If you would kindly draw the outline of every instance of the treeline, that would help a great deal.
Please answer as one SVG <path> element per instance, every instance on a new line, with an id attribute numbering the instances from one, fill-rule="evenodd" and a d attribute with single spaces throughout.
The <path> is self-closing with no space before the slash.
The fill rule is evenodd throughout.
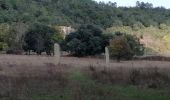
<path id="1" fill-rule="evenodd" d="M 123 7 L 118 7 L 116 3 L 109 2 L 109 3 L 100 2 L 98 3 L 94 1 L 90 0 L 0 0 L 0 23 L 4 23 L 21 22 L 29 24 L 33 22 L 38 22 L 46 24 L 65 25 L 70 25 L 76 27 L 77 27 L 83 24 L 92 24 L 97 25 L 103 28 L 107 28 L 113 26 L 123 26 L 121 25 L 134 27 L 137 26 L 143 26 L 147 27 L 151 25 L 155 26 L 159 26 L 160 24 L 164 23 L 168 25 L 170 24 L 170 10 L 163 7 L 159 7 L 153 8 L 153 6 L 151 3 L 137 2 L 136 3 L 136 7 L 129 7 L 131 8 Z"/>
<path id="2" fill-rule="evenodd" d="M 150 3 L 136 2 L 136 7 L 129 7 L 131 8 L 123 7 L 118 7 L 116 3 L 109 2 L 107 3 L 102 2 L 98 2 L 91 0 L 0 0 L 0 50 L 4 50 L 8 53 L 20 53 L 21 51 L 25 51 L 29 52 L 32 51 L 38 54 L 45 52 L 50 55 L 51 55 L 53 51 L 53 44 L 57 42 L 63 46 L 62 49 L 69 52 L 73 55 L 78 56 L 87 56 L 91 55 L 100 54 L 104 52 L 104 47 L 109 45 L 110 39 L 112 39 L 113 43 L 110 44 L 110 48 L 115 52 L 112 55 L 119 57 L 117 59 L 121 58 L 124 55 L 130 55 L 128 59 L 135 55 L 143 53 L 143 47 L 139 44 L 138 38 L 131 36 L 123 34 L 125 33 L 111 35 L 111 37 L 103 34 L 103 30 L 110 27 L 119 26 L 129 26 L 135 29 L 152 26 L 163 28 L 167 25 L 170 25 L 170 10 L 163 7 L 152 8 L 154 6 Z M 58 29 L 54 28 L 57 26 L 70 26 L 74 27 L 77 31 L 72 33 L 66 37 L 64 41 Z M 127 52 L 122 52 L 125 48 Z M 117 44 L 114 44 L 115 42 L 116 40 Z"/>
<path id="3" fill-rule="evenodd" d="M 144 51 L 145 47 L 140 43 L 140 39 L 137 37 L 129 34 L 118 32 L 117 32 L 110 34 L 103 34 L 100 28 L 97 27 L 92 25 L 81 25 L 83 26 L 79 27 L 77 31 L 69 34 L 70 35 L 67 35 L 61 46 L 62 46 L 63 50 L 64 50 L 70 53 L 71 55 L 80 57 L 85 56 L 90 56 L 99 55 L 105 52 L 105 47 L 108 47 L 110 52 L 110 56 L 117 59 L 117 61 L 120 61 L 120 59 L 132 59 L 134 55 L 135 56 L 140 56 L 144 54 Z"/>

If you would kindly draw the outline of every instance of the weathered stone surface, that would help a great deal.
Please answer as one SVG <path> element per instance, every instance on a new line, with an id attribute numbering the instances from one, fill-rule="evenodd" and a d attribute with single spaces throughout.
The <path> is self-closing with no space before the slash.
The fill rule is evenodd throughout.
<path id="1" fill-rule="evenodd" d="M 54 45 L 54 54 L 55 64 L 59 64 L 60 60 L 61 53 L 60 52 L 60 45 L 56 43 Z"/>
<path id="2" fill-rule="evenodd" d="M 108 47 L 105 47 L 105 53 L 106 63 L 106 67 L 109 67 L 110 60 L 109 51 Z"/>

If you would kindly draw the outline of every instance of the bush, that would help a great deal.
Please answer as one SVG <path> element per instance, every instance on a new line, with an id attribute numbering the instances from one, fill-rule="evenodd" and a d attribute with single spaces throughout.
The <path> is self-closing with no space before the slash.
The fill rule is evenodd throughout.
<path id="1" fill-rule="evenodd" d="M 6 51 L 8 49 L 8 45 L 6 43 L 2 42 L 0 42 L 0 51 Z"/>
<path id="2" fill-rule="evenodd" d="M 0 51 L 4 50 L 3 49 L 3 44 L 4 43 L 0 42 Z"/>
<path id="3" fill-rule="evenodd" d="M 132 29 L 135 31 L 137 31 L 145 27 L 144 26 L 142 23 L 138 22 L 137 21 L 134 25 L 133 23 Z"/>
<path id="4" fill-rule="evenodd" d="M 9 54 L 13 54 L 20 55 L 24 52 L 21 50 L 7 50 L 6 53 Z"/>
<path id="5" fill-rule="evenodd" d="M 144 53 L 144 48 L 140 43 L 138 38 L 131 35 L 126 34 L 118 32 L 116 33 L 115 34 L 115 35 L 112 40 L 109 47 L 111 57 L 116 58 L 119 63 L 120 59 L 124 58 L 125 59 L 133 59 L 131 58 L 135 55 L 143 55 Z"/>
<path id="6" fill-rule="evenodd" d="M 160 24 L 159 27 L 159 29 L 165 30 L 167 27 L 167 25 L 165 24 Z"/>

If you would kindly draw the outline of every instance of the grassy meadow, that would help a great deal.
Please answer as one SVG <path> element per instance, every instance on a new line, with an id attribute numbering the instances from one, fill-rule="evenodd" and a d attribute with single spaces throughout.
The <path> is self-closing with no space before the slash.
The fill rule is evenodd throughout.
<path id="1" fill-rule="evenodd" d="M 112 2 L 97 2 L 103 0 L 0 0 L 0 100 L 170 100 L 170 10 L 162 6 L 158 7 L 149 2 L 155 0 L 149 0 L 147 2 L 137 1 L 135 6 L 121 7 L 116 0 L 109 0 Z M 107 58 L 111 58 L 110 62 L 106 66 Z M 131 0 L 124 0 L 125 4 L 130 1 Z"/>
<path id="2" fill-rule="evenodd" d="M 109 67 L 106 68 L 103 63 L 104 63 L 103 59 L 86 58 L 62 57 L 60 64 L 56 65 L 53 62 L 53 57 L 40 56 L 6 55 L 2 55 L 0 58 L 0 100 L 169 100 L 170 98 L 170 69 L 168 68 L 169 62 L 164 61 L 160 62 L 156 61 L 122 61 L 119 63 L 112 61 Z M 144 63 L 142 67 L 140 63 Z M 40 59 L 36 62 L 35 59 Z"/>

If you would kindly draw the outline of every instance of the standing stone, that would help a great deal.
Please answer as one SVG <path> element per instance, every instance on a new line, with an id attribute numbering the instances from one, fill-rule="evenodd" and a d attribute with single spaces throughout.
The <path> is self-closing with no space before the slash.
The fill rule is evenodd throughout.
<path id="1" fill-rule="evenodd" d="M 109 51 L 108 47 L 105 47 L 105 53 L 106 63 L 106 67 L 109 67 L 110 60 L 109 62 L 110 58 L 109 55 Z"/>
<path id="2" fill-rule="evenodd" d="M 60 48 L 59 44 L 55 43 L 54 46 L 54 54 L 55 64 L 59 64 L 60 60 L 60 54 L 61 56 L 60 52 Z"/>

